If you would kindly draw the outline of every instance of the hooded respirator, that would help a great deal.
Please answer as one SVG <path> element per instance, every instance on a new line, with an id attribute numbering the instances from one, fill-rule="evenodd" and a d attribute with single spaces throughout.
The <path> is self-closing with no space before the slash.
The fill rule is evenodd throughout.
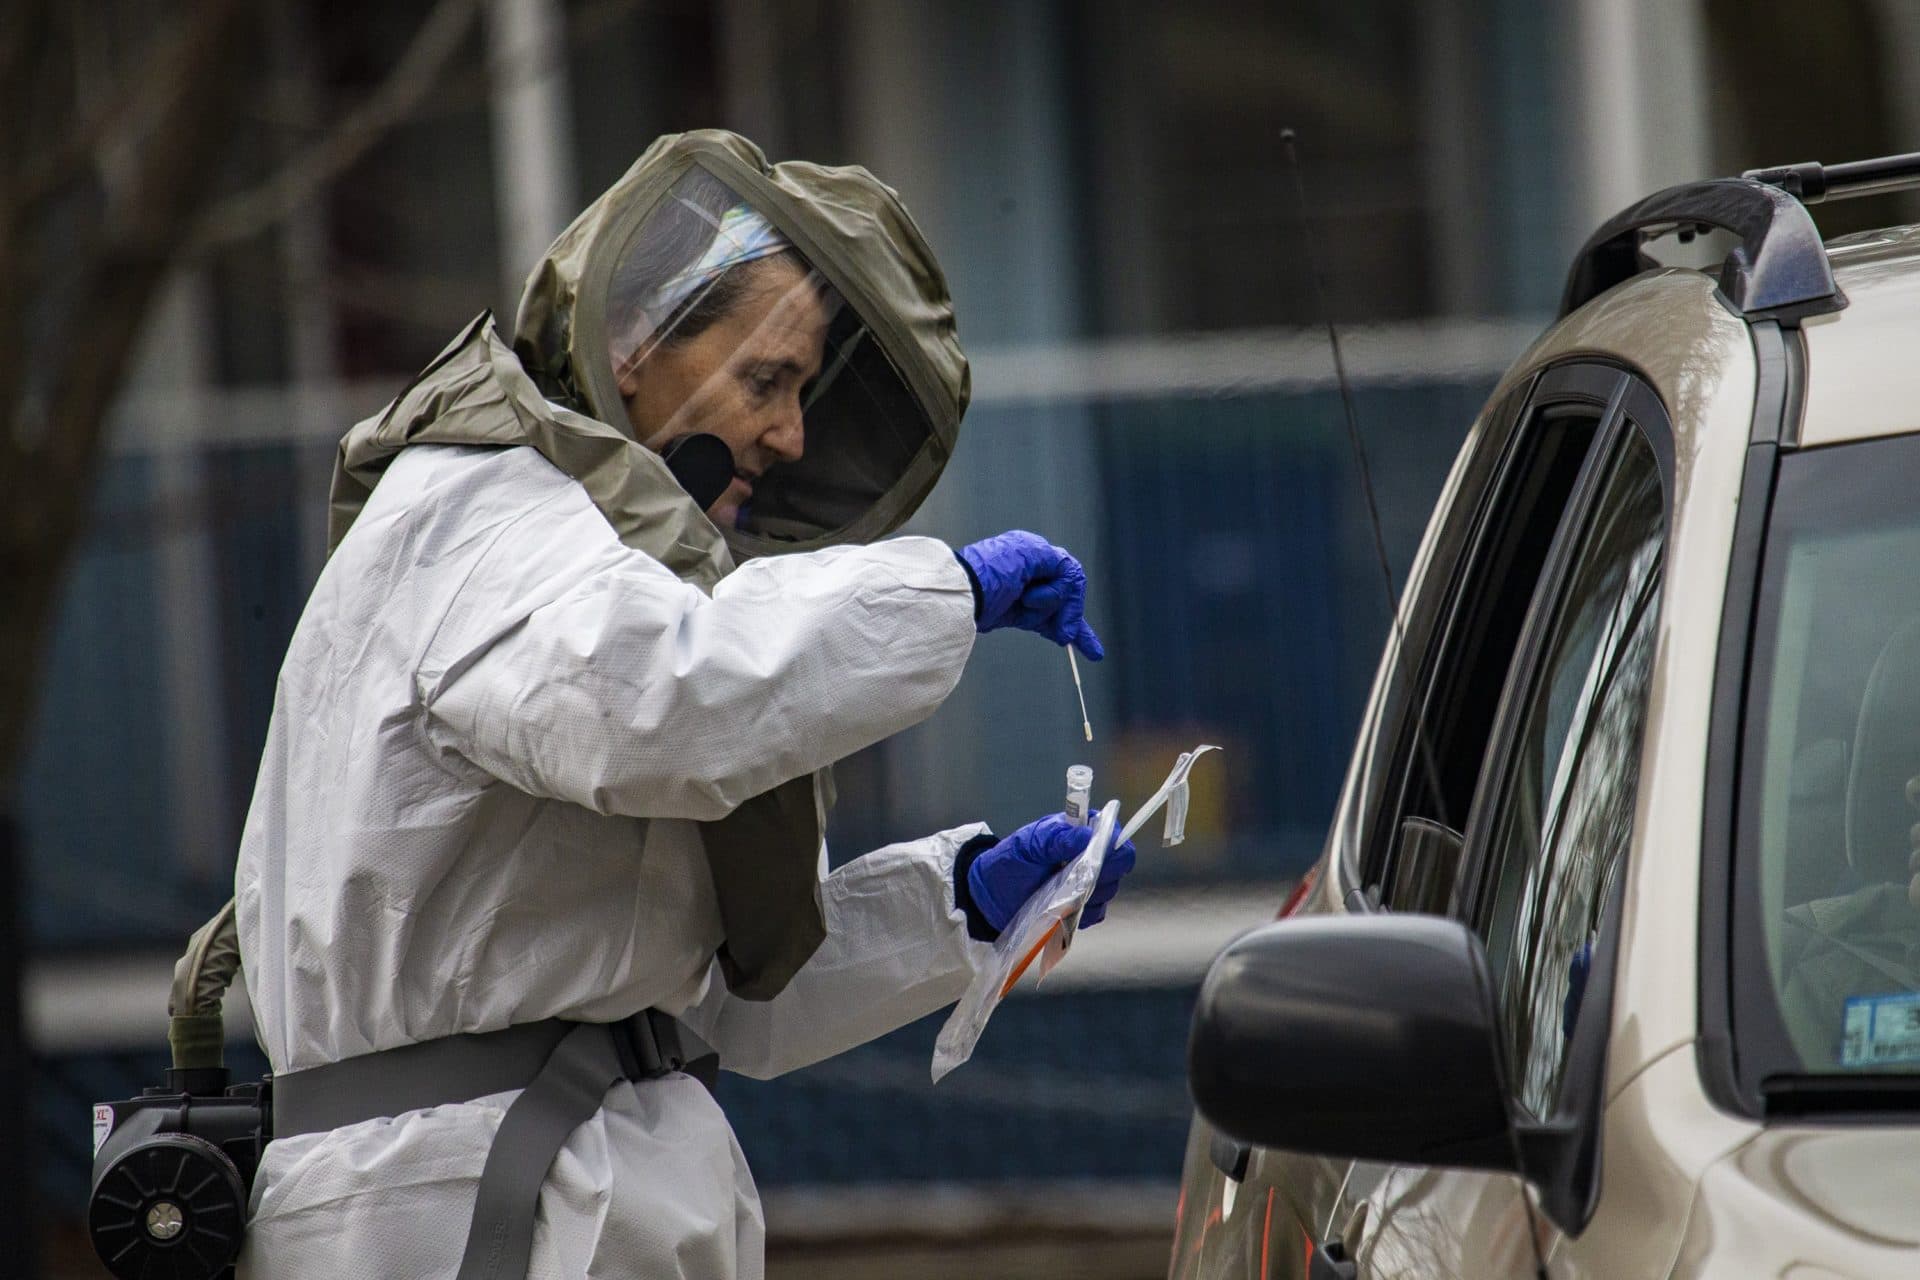
<path id="1" fill-rule="evenodd" d="M 895 195 L 862 169 L 767 163 L 752 145 L 731 134 L 709 131 L 663 139 L 566 231 L 531 277 L 516 320 L 515 352 L 547 393 L 625 431 L 661 456 L 696 504 L 712 513 L 736 558 L 873 540 L 897 529 L 919 506 L 950 456 L 969 394 L 968 368 L 955 339 L 951 306 L 938 264 Z M 756 443 L 761 427 L 779 422 L 774 449 Z"/>

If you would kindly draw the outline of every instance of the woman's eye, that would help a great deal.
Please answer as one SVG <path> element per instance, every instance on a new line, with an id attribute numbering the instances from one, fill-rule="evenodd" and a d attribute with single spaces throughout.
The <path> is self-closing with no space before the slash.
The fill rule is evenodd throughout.
<path id="1" fill-rule="evenodd" d="M 778 386 L 778 375 L 757 371 L 748 374 L 746 380 L 750 390 L 756 397 L 765 398 L 771 396 Z"/>

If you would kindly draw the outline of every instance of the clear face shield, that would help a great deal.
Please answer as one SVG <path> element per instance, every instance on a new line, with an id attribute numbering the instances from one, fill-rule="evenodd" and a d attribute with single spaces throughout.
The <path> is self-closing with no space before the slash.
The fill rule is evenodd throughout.
<path id="1" fill-rule="evenodd" d="M 660 454 L 738 550 L 761 553 L 805 546 L 846 534 L 906 481 L 933 433 L 925 412 L 896 369 L 874 329 L 772 221 L 711 173 L 696 166 L 677 181 L 621 246 L 608 285 L 605 309 L 606 357 L 625 422 L 640 442 Z"/>

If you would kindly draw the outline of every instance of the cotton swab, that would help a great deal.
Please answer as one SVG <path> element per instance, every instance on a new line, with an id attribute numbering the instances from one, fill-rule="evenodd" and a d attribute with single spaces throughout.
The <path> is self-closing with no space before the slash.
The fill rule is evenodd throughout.
<path id="1" fill-rule="evenodd" d="M 1090 743 L 1093 739 L 1086 706 L 1084 694 L 1074 649 L 1070 645 L 1066 648 L 1082 715 L 1085 740 Z"/>

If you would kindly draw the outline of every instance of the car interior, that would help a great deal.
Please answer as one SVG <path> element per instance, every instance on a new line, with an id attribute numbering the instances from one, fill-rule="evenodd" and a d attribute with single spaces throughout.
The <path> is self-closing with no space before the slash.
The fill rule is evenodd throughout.
<path id="1" fill-rule="evenodd" d="M 1920 818 L 1920 692 L 1920 615 L 1906 613 L 1894 580 L 1902 575 L 1914 530 L 1846 529 L 1789 536 L 1781 556 L 1774 623 L 1758 649 L 1748 713 L 1759 742 L 1756 807 L 1761 901 L 1773 981 L 1786 1034 L 1805 1071 L 1909 1070 L 1919 1051 L 1849 1039 L 1848 1009 L 1920 991 L 1920 910 L 1913 901 Z"/>

